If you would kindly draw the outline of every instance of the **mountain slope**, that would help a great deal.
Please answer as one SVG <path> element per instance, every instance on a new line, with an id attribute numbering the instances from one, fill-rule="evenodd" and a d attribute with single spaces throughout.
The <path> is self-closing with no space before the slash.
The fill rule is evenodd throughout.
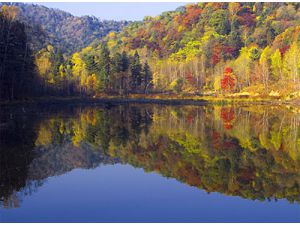
<path id="1" fill-rule="evenodd" d="M 264 85 L 260 89 L 265 94 L 269 94 L 269 85 L 275 85 L 273 89 L 283 90 L 281 85 L 291 84 L 290 90 L 296 90 L 300 82 L 300 62 L 300 54 L 298 54 L 300 47 L 299 29 L 300 23 L 300 3 L 259 3 L 205 3 L 189 4 L 173 11 L 165 12 L 155 17 L 147 17 L 141 22 L 136 22 L 124 28 L 120 33 L 110 34 L 105 38 L 112 54 L 126 50 L 131 55 L 137 50 L 143 60 L 148 60 L 154 75 L 154 87 L 158 90 L 168 90 L 193 92 L 214 91 L 239 92 L 253 84 Z M 293 57 L 293 64 L 288 60 Z"/>
<path id="2" fill-rule="evenodd" d="M 283 32 L 290 27 L 300 25 L 300 14 L 299 3 L 199 3 L 197 4 L 190 4 L 178 8 L 174 11 L 165 12 L 155 17 L 145 17 L 142 22 L 136 22 L 126 27 L 118 34 L 114 36 L 108 36 L 107 39 L 112 49 L 116 49 L 123 48 L 127 50 L 146 49 L 148 54 L 157 56 L 161 58 L 167 57 L 185 47 L 192 41 L 208 42 L 212 50 L 217 47 L 216 41 L 221 45 L 222 55 L 227 54 L 228 57 L 236 58 L 241 48 L 252 44 L 256 44 L 261 48 L 271 44 L 275 37 Z"/>
<path id="3" fill-rule="evenodd" d="M 32 39 L 34 50 L 39 50 L 47 44 L 50 44 L 57 48 L 61 48 L 63 52 L 71 53 L 80 49 L 88 45 L 96 39 L 100 39 L 106 35 L 111 31 L 120 31 L 122 27 L 128 24 L 127 20 L 118 22 L 110 20 L 101 20 L 95 17 L 88 16 L 78 17 L 74 16 L 71 14 L 61 10 L 48 8 L 44 6 L 31 4 L 17 3 L 11 3 L 19 8 L 17 19 L 32 27 L 29 30 L 29 36 L 34 36 Z M 43 31 L 45 37 L 40 41 L 40 32 L 36 31 Z"/>

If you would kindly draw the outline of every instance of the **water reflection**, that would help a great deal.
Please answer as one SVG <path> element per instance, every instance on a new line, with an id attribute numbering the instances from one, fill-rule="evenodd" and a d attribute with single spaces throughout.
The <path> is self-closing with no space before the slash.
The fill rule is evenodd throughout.
<path id="1" fill-rule="evenodd" d="M 227 195 L 238 196 L 248 199 L 268 200 L 275 199 L 286 199 L 291 202 L 300 203 L 300 111 L 294 108 L 262 106 L 245 106 L 241 107 L 227 106 L 181 106 L 133 105 L 118 105 L 114 106 L 83 106 L 53 109 L 9 110 L 1 110 L 0 191 L 0 199 L 3 207 L 19 207 L 22 196 L 30 194 L 38 189 L 48 177 L 60 175 L 77 168 L 94 168 L 102 164 L 124 163 L 142 168 L 146 171 L 154 171 L 166 177 L 172 177 L 183 183 L 203 189 L 209 192 L 219 192 Z"/>

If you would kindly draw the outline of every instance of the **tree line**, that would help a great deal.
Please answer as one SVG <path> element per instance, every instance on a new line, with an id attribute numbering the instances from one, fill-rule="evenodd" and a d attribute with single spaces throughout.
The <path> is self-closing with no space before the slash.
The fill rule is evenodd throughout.
<path id="1" fill-rule="evenodd" d="M 106 43 L 104 42 L 99 45 L 86 47 L 81 52 L 77 52 L 65 59 L 60 50 L 56 50 L 50 45 L 38 52 L 36 58 L 36 63 L 39 75 L 42 81 L 41 88 L 43 93 L 54 93 L 66 95 L 83 95 L 94 96 L 95 94 L 102 93 L 114 95 L 126 95 L 130 93 L 148 93 L 152 88 L 152 73 L 147 61 L 141 62 L 138 52 L 136 52 L 132 55 L 128 55 L 125 51 L 111 55 Z"/>

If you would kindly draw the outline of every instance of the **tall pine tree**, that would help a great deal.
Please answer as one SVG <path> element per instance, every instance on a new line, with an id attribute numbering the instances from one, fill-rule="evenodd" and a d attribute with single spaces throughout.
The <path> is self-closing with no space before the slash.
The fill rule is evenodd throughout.
<path id="1" fill-rule="evenodd" d="M 139 55 L 137 51 L 135 51 L 135 53 L 132 59 L 131 60 L 130 66 L 131 76 L 131 90 L 134 92 L 138 90 L 141 85 L 142 79 L 141 73 L 142 69 L 141 62 L 140 64 L 140 59 Z"/>
<path id="2" fill-rule="evenodd" d="M 144 63 L 143 70 L 143 83 L 144 93 L 147 93 L 148 91 L 152 86 L 152 73 L 148 64 L 147 61 Z"/>
<path id="3" fill-rule="evenodd" d="M 98 80 L 100 81 L 97 85 L 97 89 L 100 90 L 107 90 L 108 88 L 109 81 L 110 67 L 110 53 L 106 43 L 102 43 L 100 47 L 100 49 L 99 58 L 97 63 L 98 65 L 98 69 L 100 72 L 98 76 Z"/>

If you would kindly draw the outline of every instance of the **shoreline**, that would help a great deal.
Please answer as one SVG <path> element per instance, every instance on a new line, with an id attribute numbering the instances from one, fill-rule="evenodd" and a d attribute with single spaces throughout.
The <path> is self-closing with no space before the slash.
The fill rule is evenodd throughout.
<path id="1" fill-rule="evenodd" d="M 33 105 L 56 104 L 126 104 L 130 103 L 141 104 L 152 104 L 175 105 L 206 105 L 210 104 L 217 105 L 235 105 L 233 104 L 242 105 L 285 105 L 300 107 L 300 101 L 287 101 L 279 99 L 264 99 L 242 98 L 233 98 L 205 96 L 164 96 L 158 96 L 154 97 L 150 96 L 131 96 L 127 97 L 111 96 L 102 96 L 100 97 L 93 98 L 89 97 L 49 97 L 35 98 L 24 100 L 18 100 L 12 101 L 0 102 L 0 107 L 14 106 L 23 105 Z"/>

